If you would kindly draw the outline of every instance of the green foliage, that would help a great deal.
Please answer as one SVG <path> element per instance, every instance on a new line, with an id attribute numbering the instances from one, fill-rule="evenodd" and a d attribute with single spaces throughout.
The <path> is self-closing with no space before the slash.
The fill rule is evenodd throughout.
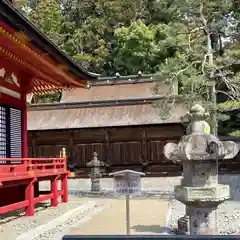
<path id="1" fill-rule="evenodd" d="M 46 103 L 59 102 L 61 95 L 60 93 L 46 93 L 48 94 L 43 94 L 35 95 L 33 99 L 33 102 L 36 103 Z"/>
<path id="2" fill-rule="evenodd" d="M 15 0 L 14 2 L 16 7 L 21 11 L 25 11 L 23 9 L 27 6 L 28 2 L 28 0 Z"/>
<path id="3" fill-rule="evenodd" d="M 240 101 L 238 100 L 231 100 L 233 101 L 229 101 L 222 103 L 218 104 L 219 115 L 221 116 L 220 121 L 220 126 L 219 130 L 221 134 L 222 135 L 239 136 L 240 119 L 237 115 L 236 117 L 236 113 L 240 108 Z M 222 119 L 222 116 L 225 116 L 225 118 L 223 117 Z"/>
<path id="4" fill-rule="evenodd" d="M 58 5 L 55 0 L 42 0 L 37 3 L 37 4 L 28 14 L 28 16 L 29 20 L 33 22 L 38 28 L 40 30 L 47 36 L 57 45 L 61 47 L 63 47 L 63 43 L 65 35 L 63 29 L 63 25 L 64 19 L 61 10 L 59 3 Z"/>
<path id="5" fill-rule="evenodd" d="M 219 103 L 218 105 L 218 109 L 222 111 L 227 110 L 240 109 L 240 100 L 231 100 L 233 101 L 228 101 L 223 103 Z"/>
<path id="6" fill-rule="evenodd" d="M 158 26 L 146 26 L 142 20 L 137 20 L 139 21 L 134 22 L 128 27 L 117 28 L 115 31 L 115 36 L 117 40 L 116 46 L 114 52 L 111 56 L 111 58 L 115 68 L 123 75 L 136 74 L 139 70 L 143 70 L 148 73 L 155 73 L 157 69 L 158 63 L 164 60 L 163 51 L 159 45 L 161 32 L 158 30 Z"/>
<path id="7" fill-rule="evenodd" d="M 84 60 L 84 66 L 89 70 L 93 72 L 103 73 L 106 72 L 113 72 L 114 64 L 110 56 L 114 50 L 114 47 L 117 40 L 114 36 L 114 30 L 120 26 L 129 26 L 134 19 L 136 19 L 138 14 L 139 14 L 144 2 L 143 0 L 137 1 L 125 1 L 109 0 L 108 1 L 98 0 L 84 1 L 70 0 L 61 1 L 63 8 L 63 13 L 68 24 L 68 31 L 70 36 L 66 42 L 65 50 L 76 59 L 81 60 L 77 62 L 82 65 L 82 60 Z"/>
<path id="8" fill-rule="evenodd" d="M 237 130 L 232 132 L 228 135 L 236 137 L 240 137 L 240 130 Z"/>
<path id="9" fill-rule="evenodd" d="M 64 18 L 59 4 L 54 0 L 29 1 L 25 0 L 17 0 L 17 7 L 27 16 L 29 20 L 35 24 L 37 28 L 41 31 L 54 43 L 59 47 L 63 49 L 64 45 L 64 41 L 67 33 L 64 33 Z M 41 103 L 58 102 L 60 98 L 60 93 L 48 93 L 34 96 L 34 103 Z M 25 11 L 30 9 L 32 11 Z"/>
<path id="10" fill-rule="evenodd" d="M 159 83 L 163 81 L 168 83 L 172 86 L 178 84 L 179 95 L 170 96 L 163 101 L 156 104 L 167 117 L 171 114 L 171 110 L 177 101 L 185 102 L 189 107 L 195 103 L 202 103 L 207 109 L 211 109 L 211 92 L 209 88 L 209 71 L 214 69 L 217 85 L 215 87 L 238 101 L 240 97 L 240 12 L 239 1 L 229 0 L 213 0 L 209 1 L 193 0 L 153 0 L 149 1 L 141 0 L 130 1 L 126 0 L 47 0 L 17 0 L 20 9 L 28 8 L 32 11 L 25 11 L 26 16 L 46 35 L 80 65 L 89 71 L 113 76 L 117 71 L 122 75 L 135 74 L 139 71 L 145 73 L 156 73 L 156 94 L 158 90 Z M 228 40 L 224 45 L 224 55 L 214 54 L 214 63 L 210 64 L 207 57 L 207 39 L 203 27 L 204 20 L 214 22 L 226 36 Z M 230 102 L 218 106 L 222 108 L 227 109 Z M 202 12 L 200 6 L 203 1 L 203 7 Z M 47 101 L 52 98 L 46 97 Z"/>
<path id="11" fill-rule="evenodd" d="M 34 0 L 29 0 L 28 3 L 32 10 L 28 17 L 35 24 L 52 40 L 79 63 L 92 72 L 111 74 L 118 72 L 122 74 L 135 74 L 140 70 L 145 73 L 154 73 L 158 70 L 168 72 L 168 69 L 173 67 L 169 63 L 172 57 L 174 61 L 181 61 L 183 66 L 192 61 L 201 60 L 204 56 L 206 48 L 204 43 L 205 39 L 202 32 L 196 31 L 191 34 L 191 53 L 189 49 L 188 33 L 197 26 L 201 25 L 201 21 L 199 17 L 199 1 L 187 0 L 172 1 L 172 0 L 157 1 L 132 0 L 134 1 L 104 0 L 94 0 L 87 1 L 71 0 L 44 0 L 40 1 Z M 215 0 L 213 1 L 207 1 L 204 9 L 204 13 L 207 18 L 212 18 L 213 14 L 226 29 L 226 15 L 230 12 L 232 5 L 230 0 Z M 236 33 L 237 24 L 232 20 L 237 18 L 231 17 L 232 23 L 228 31 Z M 192 73 L 193 68 L 189 68 L 186 74 L 180 74 L 181 82 L 185 82 L 185 78 Z M 232 56 L 239 55 L 237 46 L 232 52 Z M 193 71 L 195 79 L 200 76 L 197 72 Z M 179 60 L 177 56 L 181 56 Z M 186 87 L 186 82 L 183 87 Z"/>
<path id="12" fill-rule="evenodd" d="M 199 103 L 205 106 L 207 110 L 211 110 L 213 106 L 211 96 L 211 89 L 209 85 L 210 81 L 210 72 L 214 73 L 214 77 L 216 81 L 216 88 L 231 98 L 238 100 L 240 96 L 240 71 L 239 38 L 236 37 L 237 27 L 239 24 L 239 19 L 233 11 L 232 6 L 232 1 L 219 0 L 213 1 L 197 1 L 183 0 L 178 2 L 179 21 L 177 26 L 172 23 L 167 25 L 172 29 L 172 35 L 169 32 L 167 35 L 171 43 L 175 46 L 173 55 L 164 62 L 160 63 L 159 68 L 159 72 L 156 76 L 157 86 L 159 81 L 163 81 L 169 84 L 178 84 L 179 94 L 178 96 L 169 96 L 169 100 L 165 100 L 159 105 L 161 110 L 168 107 L 174 108 L 174 103 L 170 105 L 166 103 L 180 100 L 189 106 L 194 104 Z M 213 64 L 210 63 L 209 56 L 206 32 L 202 29 L 206 29 L 205 20 L 208 22 L 214 22 L 217 27 L 228 36 L 228 41 L 224 47 L 224 55 L 214 53 Z M 219 116 L 219 119 L 226 120 L 223 116 Z M 220 104 L 224 108 L 228 106 L 224 104 Z M 202 9 L 199 5 L 203 2 Z M 167 111 L 171 112 L 171 108 Z M 166 48 L 169 51 L 168 45 Z"/>

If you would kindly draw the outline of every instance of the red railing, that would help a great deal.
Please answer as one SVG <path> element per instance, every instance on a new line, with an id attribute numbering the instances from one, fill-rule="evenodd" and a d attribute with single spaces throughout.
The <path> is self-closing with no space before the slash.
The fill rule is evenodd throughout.
<path id="1" fill-rule="evenodd" d="M 1 196 L 4 196 L 4 201 L 0 203 L 0 214 L 2 214 L 21 208 L 25 207 L 26 215 L 29 216 L 34 216 L 34 206 L 38 203 L 50 199 L 52 208 L 58 206 L 58 197 L 62 197 L 62 202 L 68 202 L 68 180 L 67 161 L 65 149 L 62 150 L 61 158 L 0 158 L 0 174 L 0 188 Z M 39 189 L 39 181 L 44 181 L 46 180 L 51 181 L 51 190 L 42 192 Z M 12 187 L 18 188 L 20 190 L 18 194 L 11 198 Z M 58 189 L 58 181 L 61 181 L 61 190 Z"/>
<path id="2" fill-rule="evenodd" d="M 24 179 L 34 177 L 38 177 L 59 174 L 68 172 L 67 171 L 67 161 L 66 157 L 62 157 L 64 158 L 0 158 L 0 163 L 3 162 L 7 162 L 2 165 L 0 165 L 0 182 L 9 181 L 17 179 Z"/>

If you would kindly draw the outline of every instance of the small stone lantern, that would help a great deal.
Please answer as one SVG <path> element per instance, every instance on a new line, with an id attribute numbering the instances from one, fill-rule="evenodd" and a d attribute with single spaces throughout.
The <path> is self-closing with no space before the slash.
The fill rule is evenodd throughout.
<path id="1" fill-rule="evenodd" d="M 88 163 L 87 162 L 86 166 L 91 168 L 91 172 L 90 172 L 89 176 L 91 179 L 91 191 L 98 192 L 96 191 L 100 191 L 100 179 L 102 176 L 101 171 L 101 167 L 105 166 L 104 165 L 104 163 L 98 160 L 96 151 L 95 153 L 94 151 L 92 160 Z"/>
<path id="2" fill-rule="evenodd" d="M 217 209 L 219 204 L 230 198 L 229 185 L 218 184 L 218 160 L 223 159 L 231 159 L 238 153 L 239 147 L 236 143 L 229 141 L 221 142 L 217 137 L 210 134 L 210 126 L 205 120 L 209 115 L 201 105 L 195 105 L 190 111 L 188 115 L 191 121 L 187 129 L 187 134 L 181 138 L 178 144 L 172 143 L 165 144 L 164 153 L 166 158 L 174 162 L 181 162 L 183 166 L 183 175 L 180 186 L 175 186 L 175 198 L 186 205 L 186 214 L 183 218 L 179 220 L 179 228 L 186 228 L 184 229 L 178 229 L 181 231 L 185 230 L 186 233 L 190 233 L 192 235 L 218 235 L 217 220 Z"/>

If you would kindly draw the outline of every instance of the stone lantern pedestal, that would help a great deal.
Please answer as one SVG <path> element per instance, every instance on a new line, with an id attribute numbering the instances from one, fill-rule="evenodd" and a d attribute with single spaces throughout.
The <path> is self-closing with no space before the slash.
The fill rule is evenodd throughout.
<path id="1" fill-rule="evenodd" d="M 176 199 L 180 201 L 186 205 L 187 211 L 187 215 L 189 219 L 189 230 L 190 234 L 199 235 L 214 235 L 218 233 L 217 222 L 217 209 L 219 204 L 220 204 L 230 197 L 229 192 L 229 185 L 224 185 L 219 184 L 215 185 L 211 185 L 203 187 L 197 187 L 175 186 L 175 195 Z"/>
<path id="2" fill-rule="evenodd" d="M 209 124 L 204 120 L 208 115 L 200 105 L 195 105 L 190 111 L 189 116 L 191 117 L 191 121 L 187 129 L 187 135 L 182 137 L 178 144 L 172 143 L 166 144 L 164 150 L 165 156 L 170 160 L 174 162 L 182 162 L 183 168 L 183 177 L 179 186 L 175 186 L 175 198 L 186 205 L 186 215 L 178 221 L 178 225 L 180 231 L 194 235 L 213 235 L 218 234 L 217 219 L 217 209 L 220 204 L 230 197 L 229 185 L 218 184 L 218 160 L 223 159 L 229 159 L 234 157 L 238 152 L 238 145 L 230 141 L 222 142 L 215 136 L 209 134 L 210 128 Z"/>

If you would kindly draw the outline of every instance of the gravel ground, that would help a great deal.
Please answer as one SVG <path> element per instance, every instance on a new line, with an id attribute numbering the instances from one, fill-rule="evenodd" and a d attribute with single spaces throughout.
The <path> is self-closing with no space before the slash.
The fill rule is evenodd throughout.
<path id="1" fill-rule="evenodd" d="M 26 238 L 29 240 L 58 240 L 71 227 L 88 218 L 88 215 L 92 215 L 99 211 L 101 211 L 108 202 L 113 198 L 113 186 L 112 179 L 104 179 L 100 182 L 103 189 L 100 194 L 93 194 L 89 191 L 90 185 L 90 179 L 81 179 L 79 180 L 69 180 L 69 203 L 65 204 L 59 204 L 59 208 L 51 208 L 48 203 L 40 203 L 36 209 L 36 213 L 34 217 L 24 217 L 24 213 L 19 210 L 7 215 L 0 216 L 0 239 L 13 240 L 17 240 L 17 236 L 50 222 L 54 219 L 58 218 L 68 212 L 84 204 L 88 201 L 94 201 L 97 203 L 92 208 L 85 211 L 75 212 L 70 218 L 65 221 L 63 221 L 49 230 L 49 229 L 38 236 L 34 238 Z M 237 234 L 240 230 L 240 175 L 225 175 L 219 177 L 219 182 L 225 184 L 230 184 L 231 194 L 231 198 L 232 199 L 222 204 L 219 210 L 219 224 L 220 234 Z M 173 196 L 173 186 L 180 184 L 180 177 L 167 177 L 163 178 L 142 178 L 142 187 L 143 191 L 142 198 L 168 198 Z M 169 220 L 169 226 L 175 229 L 178 218 L 184 215 L 185 210 L 184 205 L 173 199 L 172 210 L 172 214 Z M 41 189 L 47 190 L 49 187 L 49 183 L 41 183 Z"/>
<path id="2" fill-rule="evenodd" d="M 17 236 L 25 232 L 35 228 L 50 221 L 75 208 L 79 207 L 79 205 L 84 203 L 87 199 L 80 199 L 70 195 L 69 202 L 65 204 L 61 204 L 56 208 L 51 208 L 49 202 L 43 202 L 37 205 L 35 209 L 35 216 L 31 217 L 25 217 L 25 213 L 22 209 L 10 213 L 6 215 L 2 215 L 0 219 L 0 239 L 12 240 L 16 240 Z"/>
<path id="3" fill-rule="evenodd" d="M 104 210 L 105 207 L 104 204 L 96 204 L 91 208 L 86 209 L 86 211 L 80 211 L 73 215 L 65 221 L 55 227 L 52 228 L 47 231 L 45 231 L 37 237 L 32 240 L 43 240 L 47 239 L 52 240 L 60 240 L 64 235 L 69 233 L 73 227 L 77 226 L 82 222 L 86 221 L 89 219 L 90 215 L 92 216 L 103 210 Z"/>
<path id="4" fill-rule="evenodd" d="M 240 231 L 240 218 L 239 220 L 240 212 L 240 202 L 227 201 L 221 205 L 218 212 L 219 214 L 218 218 L 219 234 L 224 235 L 234 235 L 239 233 Z M 185 207 L 183 204 L 176 200 L 172 200 L 172 214 L 171 218 L 170 225 L 169 227 L 172 229 L 176 229 L 177 227 L 177 220 L 185 214 Z"/>
<path id="5" fill-rule="evenodd" d="M 51 229 L 43 232 L 38 236 L 34 238 L 29 236 L 24 239 L 33 240 L 56 240 L 61 239 L 62 234 L 68 232 L 68 229 L 74 225 L 87 218 L 87 216 L 99 211 L 103 209 L 106 204 L 113 198 L 115 198 L 113 192 L 113 183 L 112 179 L 102 179 L 102 186 L 103 190 L 98 194 L 93 194 L 89 191 L 91 183 L 89 179 L 82 179 L 78 180 L 69 180 L 69 203 L 65 204 L 61 204 L 56 208 L 49 207 L 49 202 L 43 202 L 36 207 L 35 212 L 35 216 L 31 217 L 24 217 L 24 210 L 19 210 L 6 215 L 0 216 L 0 239 L 13 240 L 18 240 L 18 236 L 26 236 L 22 234 L 28 233 L 42 225 L 49 223 L 53 220 L 63 216 L 66 213 L 84 204 L 89 201 L 95 201 L 97 204 L 92 208 L 85 211 L 81 211 L 76 213 L 71 216 L 71 219 L 67 219 Z M 143 193 L 141 198 L 168 198 L 173 191 L 173 187 L 179 179 L 173 178 L 166 179 L 160 178 L 143 178 L 142 183 Z M 49 182 L 41 182 L 40 187 L 41 190 L 48 190 L 50 186 Z"/>
<path id="6" fill-rule="evenodd" d="M 230 186 L 230 190 L 231 198 L 219 206 L 218 214 L 218 218 L 219 234 L 224 235 L 234 235 L 239 233 L 240 231 L 240 217 L 239 219 L 240 213 L 240 175 L 220 175 L 219 178 L 219 183 L 225 184 L 229 184 Z M 174 229 L 177 227 L 177 220 L 185 214 L 185 205 L 180 202 L 174 199 L 172 199 L 172 205 L 171 203 L 172 209 L 172 214 L 170 218 L 169 228 Z"/>

